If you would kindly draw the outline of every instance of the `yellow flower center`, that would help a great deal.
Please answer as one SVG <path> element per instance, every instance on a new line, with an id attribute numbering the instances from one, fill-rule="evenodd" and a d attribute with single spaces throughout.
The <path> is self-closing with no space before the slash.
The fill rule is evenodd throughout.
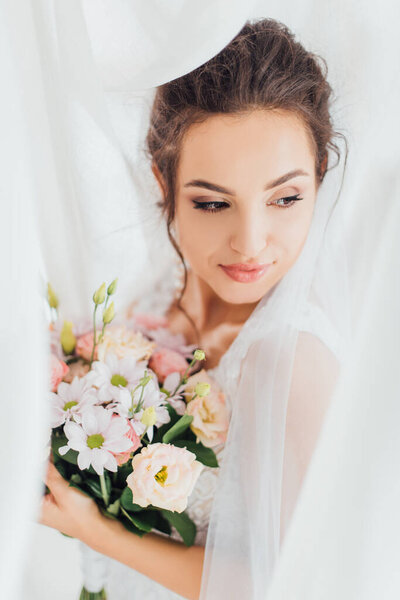
<path id="1" fill-rule="evenodd" d="M 101 447 L 104 441 L 104 437 L 100 434 L 93 434 L 87 437 L 87 446 L 92 449 Z"/>
<path id="2" fill-rule="evenodd" d="M 126 387 L 128 383 L 127 379 L 121 375 L 119 374 L 114 374 L 111 379 L 111 384 L 118 387 L 120 385 L 124 387 Z"/>
<path id="3" fill-rule="evenodd" d="M 164 465 L 155 475 L 154 477 L 157 482 L 161 485 L 164 486 L 168 476 L 167 468 L 168 467 Z"/>
<path id="4" fill-rule="evenodd" d="M 75 406 L 79 403 L 76 401 L 70 401 L 64 404 L 63 410 L 66 411 L 74 406 Z"/>

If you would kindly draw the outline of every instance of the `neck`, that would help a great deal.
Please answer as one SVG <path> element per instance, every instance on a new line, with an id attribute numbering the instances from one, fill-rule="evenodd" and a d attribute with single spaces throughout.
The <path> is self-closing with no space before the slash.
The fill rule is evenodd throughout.
<path id="1" fill-rule="evenodd" d="M 205 281 L 199 277 L 189 268 L 187 286 L 181 302 L 183 306 L 193 319 L 197 327 L 200 332 L 212 329 L 223 322 L 239 326 L 243 325 L 255 308 L 258 303 L 246 304 L 234 304 L 228 303 L 221 299 Z"/>

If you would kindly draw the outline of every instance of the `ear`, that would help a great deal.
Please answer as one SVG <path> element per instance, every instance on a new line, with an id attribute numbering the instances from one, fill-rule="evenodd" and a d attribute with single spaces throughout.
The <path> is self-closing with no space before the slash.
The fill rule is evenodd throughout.
<path id="1" fill-rule="evenodd" d="M 161 193 L 164 198 L 166 194 L 166 187 L 164 179 L 156 163 L 152 162 L 151 164 L 151 168 L 154 175 L 156 179 Z"/>

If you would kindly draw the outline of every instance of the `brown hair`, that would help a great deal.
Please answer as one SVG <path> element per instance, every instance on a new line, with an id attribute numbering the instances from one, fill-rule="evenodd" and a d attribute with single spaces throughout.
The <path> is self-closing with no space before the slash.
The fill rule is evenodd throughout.
<path id="1" fill-rule="evenodd" d="M 272 19 L 258 19 L 252 22 L 247 21 L 241 30 L 224 49 L 204 64 L 187 74 L 158 87 L 154 99 L 146 141 L 148 155 L 161 174 L 165 183 L 164 197 L 159 205 L 167 217 L 168 235 L 184 266 L 184 284 L 177 305 L 187 316 L 198 333 L 193 321 L 180 305 L 187 284 L 187 272 L 182 254 L 171 233 L 170 228 L 175 216 L 176 175 L 183 137 L 191 125 L 206 120 L 210 115 L 218 113 L 242 113 L 257 109 L 284 109 L 296 113 L 302 120 L 310 135 L 315 154 L 316 176 L 321 182 L 327 169 L 328 149 L 332 150 L 339 162 L 340 151 L 334 137 L 345 138 L 342 134 L 334 132 L 329 110 L 332 93 L 331 87 L 327 81 L 327 67 L 324 59 L 304 49 L 289 29 L 281 23 Z"/>

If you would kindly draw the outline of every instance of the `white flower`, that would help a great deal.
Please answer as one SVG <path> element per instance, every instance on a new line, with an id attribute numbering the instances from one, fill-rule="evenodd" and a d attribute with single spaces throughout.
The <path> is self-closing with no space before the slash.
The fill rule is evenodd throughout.
<path id="1" fill-rule="evenodd" d="M 132 391 L 125 389 L 121 390 L 120 395 L 119 403 L 115 405 L 114 410 L 122 416 L 126 417 L 131 419 L 131 423 L 136 433 L 140 436 L 146 432 L 150 442 L 152 441 L 154 426 L 158 427 L 170 421 L 170 417 L 167 407 L 166 395 L 160 391 L 156 382 L 151 378 L 145 386 L 139 386 L 136 390 Z M 154 418 L 150 419 L 155 422 L 150 425 L 149 416 L 151 407 Z"/>
<path id="2" fill-rule="evenodd" d="M 79 378 L 76 375 L 71 383 L 61 382 L 58 386 L 57 393 L 50 392 L 51 408 L 51 425 L 53 428 L 61 425 L 72 418 L 77 422 L 81 421 L 83 412 L 98 403 L 98 396 L 97 390 L 92 387 L 86 377 Z"/>
<path id="3" fill-rule="evenodd" d="M 133 502 L 143 507 L 150 505 L 179 513 L 186 510 L 188 499 L 205 465 L 196 460 L 196 455 L 185 448 L 180 448 L 172 444 L 156 443 L 147 446 L 132 458 L 133 472 L 126 478 L 127 485 L 132 491 Z"/>
<path id="4" fill-rule="evenodd" d="M 168 403 L 169 402 L 179 415 L 183 415 L 186 410 L 186 403 L 181 396 L 185 388 L 185 384 L 182 384 L 178 387 L 181 377 L 180 373 L 176 372 L 168 375 L 165 380 L 162 387 L 170 394 L 167 399 Z"/>
<path id="5" fill-rule="evenodd" d="M 64 455 L 70 449 L 78 451 L 77 463 L 81 470 L 88 469 L 91 464 L 98 475 L 103 475 L 105 468 L 116 473 L 118 466 L 117 461 L 114 455 L 118 453 L 128 451 L 132 445 L 132 441 L 124 435 L 129 431 L 129 425 L 126 419 L 116 417 L 112 411 L 100 406 L 96 406 L 84 412 L 81 424 L 68 421 L 64 427 L 64 432 L 68 440 L 68 444 L 59 448 L 59 454 Z"/>
<path id="6" fill-rule="evenodd" d="M 120 360 L 114 353 L 108 353 L 104 362 L 98 361 L 93 362 L 92 369 L 88 375 L 90 383 L 99 389 L 98 395 L 101 402 L 107 402 L 112 400 L 119 401 L 120 391 L 125 388 L 132 389 L 138 384 L 139 380 L 143 377 L 146 365 L 146 361 L 137 362 L 135 358 L 131 357 L 126 357 Z"/>

